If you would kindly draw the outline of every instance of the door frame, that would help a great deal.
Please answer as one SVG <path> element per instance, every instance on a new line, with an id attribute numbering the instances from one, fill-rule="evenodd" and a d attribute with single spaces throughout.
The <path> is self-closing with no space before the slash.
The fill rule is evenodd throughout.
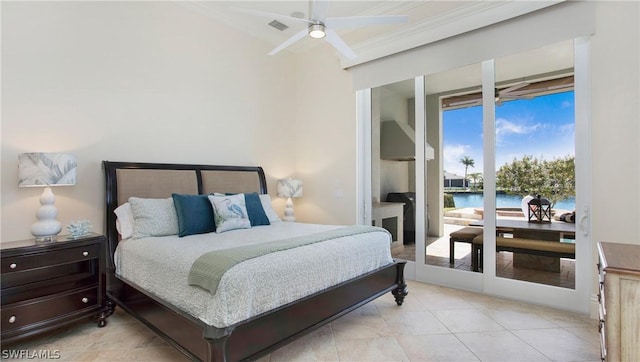
<path id="1" fill-rule="evenodd" d="M 409 279 L 461 289 L 588 314 L 594 298 L 591 292 L 592 258 L 592 248 L 590 219 L 591 189 L 591 173 L 590 134 L 591 130 L 590 99 L 590 37 L 574 38 L 574 76 L 576 140 L 576 254 L 575 289 L 570 289 L 497 277 L 495 267 L 496 253 L 483 253 L 483 274 L 426 265 L 424 253 L 417 253 L 415 262 L 408 262 L 406 276 Z M 358 172 L 357 221 L 371 225 L 371 89 L 356 91 L 357 106 L 358 144 L 357 168 Z M 426 203 L 424 145 L 426 141 L 425 86 L 426 74 L 415 78 L 415 95 L 416 207 L 416 250 L 425 250 L 426 228 L 425 201 Z M 484 137 L 484 210 L 495 210 L 495 116 L 494 99 L 495 77 L 494 60 L 482 61 Z M 484 247 L 495 251 L 495 213 L 485 213 Z"/>

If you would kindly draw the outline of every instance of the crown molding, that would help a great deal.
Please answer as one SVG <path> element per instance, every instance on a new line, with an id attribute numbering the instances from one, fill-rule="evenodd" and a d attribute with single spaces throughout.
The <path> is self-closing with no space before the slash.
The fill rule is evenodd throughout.
<path id="1" fill-rule="evenodd" d="M 397 53 L 438 41 L 535 11 L 563 2 L 565 0 L 552 0 L 550 1 L 485 1 L 473 2 L 466 6 L 455 9 L 433 19 L 419 23 L 379 37 L 351 45 L 353 50 L 359 55 L 355 60 L 341 59 L 341 65 L 344 69 Z"/>

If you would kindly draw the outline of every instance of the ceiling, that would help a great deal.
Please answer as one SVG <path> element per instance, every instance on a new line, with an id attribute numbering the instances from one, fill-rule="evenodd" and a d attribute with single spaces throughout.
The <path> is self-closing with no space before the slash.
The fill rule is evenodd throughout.
<path id="1" fill-rule="evenodd" d="M 452 36 L 555 4 L 560 1 L 408 1 L 404 0 L 386 1 L 362 1 L 329 0 L 328 17 L 337 17 L 383 15 L 408 15 L 408 22 L 404 24 L 369 26 L 357 29 L 341 29 L 336 31 L 359 56 L 353 61 L 341 59 L 343 67 L 357 64 Z M 282 32 L 267 24 L 274 19 L 240 11 L 246 9 L 279 14 L 287 16 L 309 18 L 310 1 L 280 1 L 179 1 L 174 4 L 181 6 L 238 29 L 254 37 L 264 40 L 275 47 L 307 26 L 299 22 L 277 19 L 290 27 Z M 320 51 L 318 47 L 327 43 L 323 41 L 306 37 L 288 47 L 286 51 L 297 53 L 313 50 Z M 325 47 L 323 51 L 331 51 L 338 55 L 332 47 Z"/>

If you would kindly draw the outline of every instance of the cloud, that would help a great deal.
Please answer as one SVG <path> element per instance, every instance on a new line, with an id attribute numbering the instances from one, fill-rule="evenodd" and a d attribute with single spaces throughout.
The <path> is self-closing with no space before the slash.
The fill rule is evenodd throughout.
<path id="1" fill-rule="evenodd" d="M 452 162 L 458 163 L 459 161 L 470 147 L 469 145 L 455 144 L 457 145 L 449 145 L 445 144 L 443 148 L 444 163 L 454 163 Z"/>
<path id="2" fill-rule="evenodd" d="M 482 156 L 482 148 L 475 150 L 471 145 L 461 144 L 445 144 L 443 147 L 443 162 L 444 170 L 459 175 L 464 175 L 464 167 L 460 161 L 465 155 L 471 158 L 475 161 L 475 165 L 474 169 L 479 170 L 476 172 L 482 172 L 482 164 L 481 160 Z"/>
<path id="3" fill-rule="evenodd" d="M 502 118 L 498 118 L 496 121 L 496 135 L 519 134 L 528 134 L 536 131 L 539 128 L 543 126 L 539 123 L 534 125 L 528 126 L 524 124 L 518 124 L 514 123 Z"/>
<path id="4" fill-rule="evenodd" d="M 496 125 L 496 137 L 495 141 L 497 146 L 501 146 L 505 145 L 505 141 L 509 140 L 513 143 L 513 139 L 508 137 L 513 135 L 520 136 L 530 134 L 535 132 L 539 129 L 544 127 L 544 125 L 540 123 L 537 123 L 533 125 L 527 125 L 526 121 L 517 122 L 513 122 L 503 118 L 497 118 L 495 123 Z"/>

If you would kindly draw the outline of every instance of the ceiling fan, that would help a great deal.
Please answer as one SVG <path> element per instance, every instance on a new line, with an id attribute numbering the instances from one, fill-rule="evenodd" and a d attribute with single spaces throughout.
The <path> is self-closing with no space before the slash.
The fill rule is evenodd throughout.
<path id="1" fill-rule="evenodd" d="M 308 35 L 312 38 L 319 39 L 323 38 L 336 49 L 345 57 L 351 60 L 357 58 L 356 54 L 333 29 L 357 28 L 372 25 L 395 24 L 408 22 L 408 15 L 368 16 L 328 17 L 328 8 L 329 2 L 326 0 L 310 0 L 310 14 L 309 19 L 300 18 L 278 14 L 247 9 L 236 9 L 250 14 L 266 17 L 292 21 L 298 23 L 305 23 L 307 27 L 290 37 L 270 52 L 269 55 L 274 55 L 301 39 Z"/>
<path id="2" fill-rule="evenodd" d="M 503 101 L 515 99 L 533 99 L 532 93 L 543 89 L 536 89 L 532 90 L 530 89 L 518 91 L 519 89 L 527 87 L 531 84 L 527 82 L 523 82 L 501 89 L 495 88 L 495 101 L 498 106 L 502 104 Z M 482 93 L 474 93 L 466 96 L 462 96 L 456 97 L 460 100 L 448 103 L 448 107 L 456 107 L 461 106 L 466 107 L 470 107 L 482 105 Z"/>

